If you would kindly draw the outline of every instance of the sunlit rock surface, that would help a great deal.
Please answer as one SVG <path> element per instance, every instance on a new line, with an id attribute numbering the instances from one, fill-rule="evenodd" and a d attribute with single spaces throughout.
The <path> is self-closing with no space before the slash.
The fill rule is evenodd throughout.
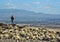
<path id="1" fill-rule="evenodd" d="M 55 31 L 53 28 L 52 30 L 50 29 L 40 27 L 36 27 L 24 26 L 15 25 L 9 24 L 0 24 L 0 39 L 11 39 L 21 41 L 22 41 L 26 40 L 24 41 L 29 40 L 33 40 L 46 41 L 55 42 L 59 42 L 60 40 L 60 31 Z"/>

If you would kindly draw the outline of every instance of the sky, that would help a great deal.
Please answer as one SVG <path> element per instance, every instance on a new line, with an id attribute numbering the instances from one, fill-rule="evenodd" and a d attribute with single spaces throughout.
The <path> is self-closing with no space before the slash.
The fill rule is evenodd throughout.
<path id="1" fill-rule="evenodd" d="M 32 11 L 41 13 L 40 12 L 42 13 L 53 14 L 60 14 L 60 0 L 0 0 L 0 9 L 20 9 Z"/>

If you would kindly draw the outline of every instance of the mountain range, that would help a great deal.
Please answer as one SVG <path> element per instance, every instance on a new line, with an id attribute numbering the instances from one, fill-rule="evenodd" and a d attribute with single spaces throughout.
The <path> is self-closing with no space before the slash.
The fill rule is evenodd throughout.
<path id="1" fill-rule="evenodd" d="M 13 16 L 15 17 L 15 21 L 60 21 L 60 14 L 52 14 L 40 13 L 35 12 L 26 10 L 18 9 L 0 9 L 0 20 L 4 20 L 8 21 L 9 20 L 10 22 L 10 16 L 14 15 Z"/>

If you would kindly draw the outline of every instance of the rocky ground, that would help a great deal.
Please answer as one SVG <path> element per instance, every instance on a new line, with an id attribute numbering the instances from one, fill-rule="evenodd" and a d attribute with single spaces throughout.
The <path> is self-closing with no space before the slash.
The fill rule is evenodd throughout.
<path id="1" fill-rule="evenodd" d="M 12 25 L 12 24 L 2 24 L 0 23 L 0 39 L 13 39 L 13 40 L 18 40 L 18 41 L 27 41 L 30 40 L 35 42 L 34 40 L 42 41 L 41 42 L 46 41 L 46 42 L 59 42 L 60 41 L 60 31 L 57 30 L 56 32 L 56 29 L 55 30 L 54 29 L 49 29 L 49 28 L 47 29 L 47 28 L 42 28 L 42 27 L 19 26 L 19 25 L 14 24 Z M 38 42 L 36 41 L 36 42 Z"/>

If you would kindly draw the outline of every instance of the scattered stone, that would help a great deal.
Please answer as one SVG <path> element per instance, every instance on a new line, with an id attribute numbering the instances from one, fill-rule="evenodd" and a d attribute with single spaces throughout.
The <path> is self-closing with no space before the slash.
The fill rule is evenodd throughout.
<path id="1" fill-rule="evenodd" d="M 38 28 L 38 27 L 27 27 L 27 26 L 26 27 L 25 26 L 22 26 L 22 27 L 15 24 L 14 25 L 8 24 L 7 26 L 5 25 L 3 26 L 3 24 L 0 24 L 0 26 L 3 26 L 3 27 L 0 27 L 0 39 L 4 39 L 5 38 L 5 39 L 14 39 L 14 40 L 29 40 L 30 39 L 30 40 L 43 40 L 43 41 L 51 41 L 51 42 L 55 40 L 60 41 L 60 32 L 58 31 L 57 32 L 51 31 L 49 29 L 46 29 L 46 28 Z M 6 26 L 6 27 L 5 27 Z M 4 28 L 3 27 L 4 27 Z"/>

